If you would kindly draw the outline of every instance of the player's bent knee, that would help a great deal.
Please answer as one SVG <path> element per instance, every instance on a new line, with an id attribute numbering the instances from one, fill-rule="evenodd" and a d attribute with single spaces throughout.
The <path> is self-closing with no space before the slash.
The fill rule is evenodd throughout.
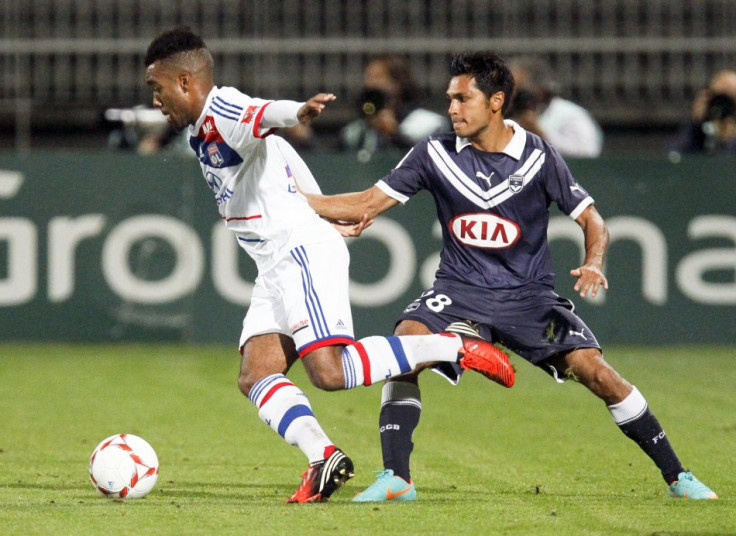
<path id="1" fill-rule="evenodd" d="M 251 389 L 258 379 L 253 377 L 250 375 L 241 373 L 238 378 L 238 387 L 241 392 L 244 396 L 248 397 Z"/>
<path id="2" fill-rule="evenodd" d="M 345 379 L 343 371 L 341 356 L 342 347 L 336 346 L 332 347 L 323 347 L 308 354 L 301 359 L 311 383 L 316 387 L 322 390 L 328 391 L 345 390 Z"/>
<path id="3" fill-rule="evenodd" d="M 331 370 L 323 368 L 314 369 L 312 368 L 307 368 L 307 374 L 312 384 L 319 389 L 327 391 L 335 391 L 345 389 L 345 380 L 342 371 Z"/>

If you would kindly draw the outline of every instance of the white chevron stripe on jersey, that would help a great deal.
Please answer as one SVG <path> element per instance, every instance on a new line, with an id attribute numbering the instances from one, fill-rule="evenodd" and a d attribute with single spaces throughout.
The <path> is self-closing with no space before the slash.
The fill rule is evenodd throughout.
<path id="1" fill-rule="evenodd" d="M 431 140 L 428 144 L 428 153 L 435 164 L 448 181 L 465 197 L 479 207 L 487 209 L 498 205 L 516 193 L 509 190 L 509 183 L 508 179 L 487 191 L 483 189 L 462 171 L 452 159 L 439 141 Z M 538 173 L 545 160 L 545 155 L 540 149 L 535 149 L 528 158 L 514 174 L 524 176 L 524 185 L 528 184 Z"/>
<path id="2" fill-rule="evenodd" d="M 524 164 L 514 175 L 523 175 L 523 185 L 528 184 L 538 173 L 545 161 L 545 154 L 536 148 Z M 514 192 L 508 187 L 509 180 L 507 179 L 496 188 L 505 188 L 500 195 L 498 195 L 492 199 L 492 206 L 496 206 L 512 196 L 520 192 L 521 190 Z"/>
<path id="3" fill-rule="evenodd" d="M 432 140 L 427 144 L 428 153 L 431 158 L 442 174 L 462 195 L 475 204 L 481 207 L 486 207 L 488 203 L 483 192 L 479 186 L 471 182 L 470 180 L 455 164 L 438 141 Z"/>
<path id="4" fill-rule="evenodd" d="M 414 148 L 412 147 L 406 154 L 399 162 L 395 167 L 394 169 L 395 169 L 401 166 L 405 160 L 409 157 L 409 155 L 413 152 Z"/>
<path id="5" fill-rule="evenodd" d="M 529 171 L 532 166 L 536 166 L 541 167 L 541 163 L 537 163 L 537 159 L 543 152 L 539 149 L 534 149 L 529 158 L 525 162 L 519 170 L 517 170 L 516 174 L 526 175 Z M 544 162 L 544 158 L 542 155 L 542 163 Z"/>

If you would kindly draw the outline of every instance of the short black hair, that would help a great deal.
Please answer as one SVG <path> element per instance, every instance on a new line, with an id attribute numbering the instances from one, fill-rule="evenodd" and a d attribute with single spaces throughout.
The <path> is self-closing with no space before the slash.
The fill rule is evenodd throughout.
<path id="1" fill-rule="evenodd" d="M 156 61 L 166 59 L 179 53 L 207 48 L 202 38 L 194 33 L 188 26 L 182 26 L 163 32 L 151 42 L 147 50 L 145 58 L 145 66 L 147 67 Z"/>
<path id="2" fill-rule="evenodd" d="M 488 98 L 495 93 L 500 91 L 505 93 L 505 100 L 502 108 L 502 112 L 506 111 L 511 102 L 515 83 L 513 76 L 504 58 L 495 52 L 487 51 L 474 51 L 472 52 L 463 52 L 454 56 L 451 61 L 450 68 L 451 76 L 469 75 L 474 78 L 477 86 Z"/>

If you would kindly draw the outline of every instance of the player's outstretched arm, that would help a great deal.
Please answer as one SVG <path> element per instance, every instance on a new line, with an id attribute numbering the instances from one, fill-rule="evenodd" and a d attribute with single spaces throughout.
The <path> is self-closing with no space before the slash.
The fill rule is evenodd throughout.
<path id="1" fill-rule="evenodd" d="M 355 223 L 365 220 L 372 221 L 375 217 L 397 204 L 396 200 L 390 197 L 377 187 L 374 186 L 364 191 L 332 195 L 305 194 L 310 205 L 316 213 L 328 220 Z"/>
<path id="2" fill-rule="evenodd" d="M 315 118 L 322 113 L 327 103 L 334 101 L 337 97 L 333 94 L 329 93 L 319 93 L 308 100 L 299 110 L 297 114 L 297 117 L 300 123 L 304 124 L 308 124 Z"/>
<path id="3" fill-rule="evenodd" d="M 583 230 L 586 254 L 583 265 L 570 271 L 571 275 L 577 279 L 574 289 L 581 297 L 585 297 L 589 292 L 592 297 L 596 296 L 600 288 L 608 290 L 608 283 L 602 268 L 609 241 L 609 236 L 607 228 L 603 219 L 593 205 L 589 205 L 576 220 Z"/>

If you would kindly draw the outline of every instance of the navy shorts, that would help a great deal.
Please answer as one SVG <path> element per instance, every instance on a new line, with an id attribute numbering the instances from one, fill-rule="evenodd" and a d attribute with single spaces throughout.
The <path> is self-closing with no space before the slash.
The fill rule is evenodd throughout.
<path id="1" fill-rule="evenodd" d="M 601 348 L 594 334 L 576 314 L 572 302 L 559 296 L 549 286 L 535 285 L 518 290 L 487 290 L 450 280 L 436 280 L 433 288 L 425 291 L 402 312 L 398 320 L 415 320 L 425 325 L 433 332 L 441 332 L 452 322 L 468 320 L 478 324 L 481 336 L 487 340 L 499 343 L 526 360 L 556 377 L 563 378 L 562 371 L 556 371 L 545 365 L 546 360 L 558 354 L 564 354 L 579 348 Z"/>

